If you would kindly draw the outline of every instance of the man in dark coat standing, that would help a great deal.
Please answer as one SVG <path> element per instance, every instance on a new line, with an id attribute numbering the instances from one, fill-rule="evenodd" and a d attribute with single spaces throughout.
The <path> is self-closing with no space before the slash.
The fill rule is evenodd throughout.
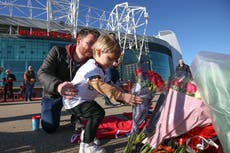
<path id="1" fill-rule="evenodd" d="M 13 82 L 16 81 L 16 78 L 14 74 L 13 75 L 9 69 L 8 69 L 4 72 L 6 73 L 6 77 L 4 79 L 3 77 L 4 91 L 4 101 L 6 101 L 6 98 L 8 94 L 12 99 L 14 98 L 13 95 Z"/>
<path id="2" fill-rule="evenodd" d="M 180 77 L 180 76 L 184 76 L 190 78 L 188 79 L 192 79 L 192 75 L 190 69 L 190 67 L 186 64 L 184 62 L 181 58 L 179 61 L 179 64 L 176 68 L 176 75 Z"/>

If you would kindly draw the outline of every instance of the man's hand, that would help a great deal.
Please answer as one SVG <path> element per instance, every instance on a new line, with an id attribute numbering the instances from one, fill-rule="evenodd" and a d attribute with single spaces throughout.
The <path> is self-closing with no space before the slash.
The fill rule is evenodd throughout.
<path id="1" fill-rule="evenodd" d="M 76 96 L 78 91 L 77 90 L 74 85 L 70 82 L 64 82 L 60 84 L 59 84 L 57 88 L 58 93 L 62 96 L 67 99 L 71 99 L 75 96 Z"/>

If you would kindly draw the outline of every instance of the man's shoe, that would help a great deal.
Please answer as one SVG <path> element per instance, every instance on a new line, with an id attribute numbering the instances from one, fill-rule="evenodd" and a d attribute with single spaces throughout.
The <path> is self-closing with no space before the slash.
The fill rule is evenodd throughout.
<path id="1" fill-rule="evenodd" d="M 105 149 L 98 146 L 92 142 L 93 143 L 87 143 L 81 142 L 80 145 L 79 153 L 106 153 Z"/>

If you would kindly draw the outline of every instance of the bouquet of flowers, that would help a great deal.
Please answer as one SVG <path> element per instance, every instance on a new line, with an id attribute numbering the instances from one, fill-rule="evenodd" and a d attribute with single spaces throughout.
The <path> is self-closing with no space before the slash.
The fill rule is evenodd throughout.
<path id="1" fill-rule="evenodd" d="M 160 75 L 153 71 L 149 70 L 146 72 L 139 68 L 135 70 L 136 82 L 133 86 L 131 90 L 131 94 L 136 95 L 142 97 L 143 101 L 143 103 L 135 105 L 132 109 L 132 120 L 133 118 L 131 133 L 130 131 L 129 137 L 130 135 L 129 140 L 124 152 L 125 153 L 129 153 L 133 150 L 131 148 L 139 143 L 145 138 L 145 135 L 142 131 L 140 134 L 139 128 L 140 124 L 144 122 L 148 113 L 150 105 L 151 100 L 153 99 L 154 93 L 158 91 L 162 91 L 164 87 L 164 82 Z"/>
<path id="2" fill-rule="evenodd" d="M 201 99 L 200 94 L 197 87 L 196 83 L 188 78 L 189 77 L 184 76 L 180 77 L 177 76 L 175 77 L 171 80 L 170 87 L 175 90 L 177 91 L 196 98 L 198 99 Z"/>
<path id="3" fill-rule="evenodd" d="M 177 76 L 172 79 L 170 86 L 172 88 L 170 89 L 166 99 L 165 104 L 161 112 L 161 115 L 154 132 L 143 141 L 141 141 L 145 144 L 142 150 L 149 150 L 153 153 L 160 152 L 192 152 L 196 153 L 201 152 L 207 153 L 220 152 L 219 146 L 218 139 L 213 127 L 209 109 L 204 103 L 201 99 L 196 83 L 187 77 L 183 76 Z"/>
<path id="4" fill-rule="evenodd" d="M 144 72 L 141 68 L 140 70 L 139 68 L 135 70 L 136 82 L 132 89 L 132 93 L 141 95 L 140 92 L 144 91 L 140 89 L 142 89 L 147 88 L 149 92 L 150 92 L 154 93 L 158 91 L 162 91 L 164 86 L 164 82 L 160 75 L 153 71 L 149 70 L 146 72 Z"/>

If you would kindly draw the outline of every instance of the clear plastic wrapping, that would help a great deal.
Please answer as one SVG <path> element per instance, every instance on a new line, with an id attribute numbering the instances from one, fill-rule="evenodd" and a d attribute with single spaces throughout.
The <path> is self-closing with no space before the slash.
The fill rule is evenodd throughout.
<path id="1" fill-rule="evenodd" d="M 230 95 L 230 55 L 226 54 L 217 53 L 211 52 L 199 52 L 193 61 L 190 68 L 192 72 L 193 77 L 199 89 L 201 96 L 208 105 L 210 106 L 213 123 L 214 126 L 225 152 L 230 152 Z"/>

